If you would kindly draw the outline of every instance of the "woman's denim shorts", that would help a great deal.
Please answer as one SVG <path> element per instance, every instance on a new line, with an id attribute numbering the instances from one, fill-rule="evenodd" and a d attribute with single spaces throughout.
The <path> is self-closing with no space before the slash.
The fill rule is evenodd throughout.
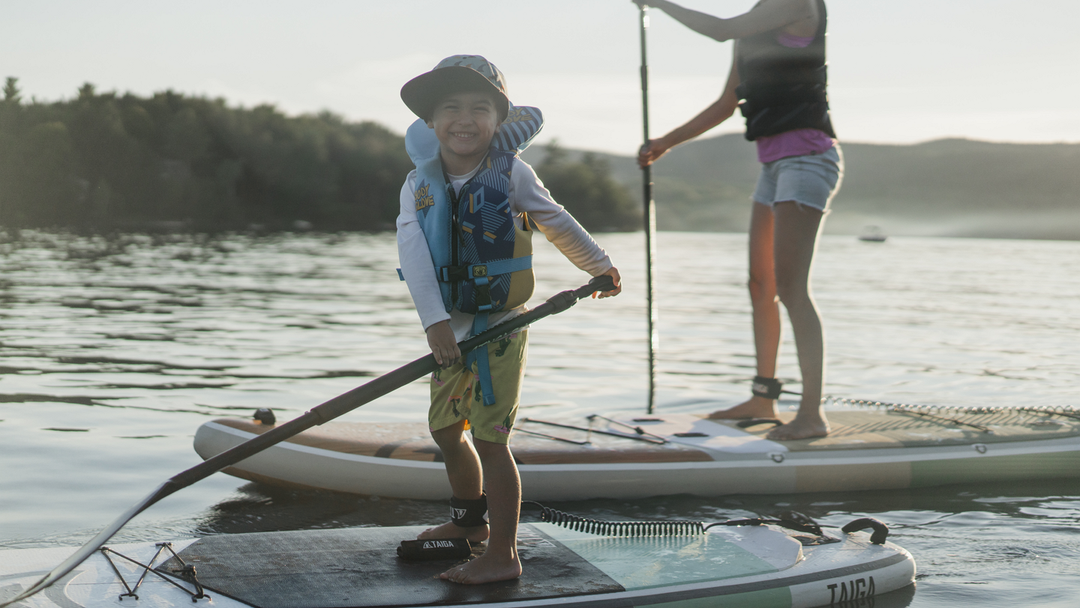
<path id="1" fill-rule="evenodd" d="M 763 165 L 753 197 L 755 202 L 771 206 L 778 202 L 793 201 L 826 212 L 841 183 L 844 169 L 843 156 L 838 145 L 822 153 L 782 158 Z"/>

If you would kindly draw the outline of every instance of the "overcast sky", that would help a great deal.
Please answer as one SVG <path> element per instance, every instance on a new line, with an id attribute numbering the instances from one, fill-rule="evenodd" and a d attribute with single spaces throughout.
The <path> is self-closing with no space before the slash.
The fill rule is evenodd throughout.
<path id="1" fill-rule="evenodd" d="M 548 122 L 539 142 L 555 138 L 568 147 L 631 154 L 642 142 L 638 10 L 627 0 L 316 0 L 296 1 L 274 0 L 29 0 L 0 2 L 0 76 L 18 76 L 25 97 L 48 101 L 72 97 L 83 82 L 93 82 L 99 90 L 148 94 L 167 89 L 225 99 L 243 107 L 271 102 L 290 115 L 327 109 L 353 120 L 375 120 L 402 134 L 413 118 L 398 98 L 401 84 L 451 54 L 484 54 L 505 73 L 514 103 L 541 107 Z M 830 88 L 835 127 L 843 141 L 908 143 L 953 136 L 1013 142 L 1080 142 L 1080 88 L 1077 33 L 1080 5 L 1076 0 L 828 0 Z M 731 59 L 732 43 L 715 43 L 688 30 L 654 9 L 648 35 L 652 133 L 656 136 L 692 117 L 719 96 Z M 722 17 L 747 11 L 754 0 L 688 0 L 684 5 Z M 710 133 L 742 131 L 738 116 Z"/>

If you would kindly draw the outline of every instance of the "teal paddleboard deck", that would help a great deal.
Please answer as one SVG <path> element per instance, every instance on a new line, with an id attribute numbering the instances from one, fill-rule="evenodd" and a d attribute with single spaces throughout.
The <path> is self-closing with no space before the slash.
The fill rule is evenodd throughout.
<path id="1" fill-rule="evenodd" d="M 475 586 L 439 581 L 438 574 L 464 560 L 410 562 L 397 557 L 399 542 L 415 538 L 421 527 L 358 528 L 223 535 L 173 543 L 177 558 L 170 553 L 154 558 L 161 549 L 153 544 L 119 546 L 108 557 L 99 552 L 54 586 L 16 605 L 22 608 L 62 608 L 208 606 L 222 608 L 392 608 L 444 606 L 603 608 L 655 607 L 704 608 L 708 606 L 811 607 L 869 600 L 903 588 L 910 593 L 916 567 L 909 553 L 891 543 L 873 544 L 865 532 L 830 533 L 830 542 L 771 526 L 718 527 L 685 536 L 649 537 L 619 537 L 584 534 L 546 523 L 520 525 L 518 549 L 524 572 L 519 579 Z M 0 551 L 0 600 L 15 597 L 71 551 L 62 549 Z M 194 568 L 194 579 L 181 573 Z M 201 588 L 207 597 L 192 598 Z M 146 582 L 132 591 L 139 578 Z"/>

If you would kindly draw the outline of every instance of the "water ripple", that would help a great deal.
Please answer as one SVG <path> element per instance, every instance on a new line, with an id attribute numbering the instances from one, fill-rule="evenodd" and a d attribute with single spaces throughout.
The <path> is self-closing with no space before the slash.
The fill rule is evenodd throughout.
<path id="1" fill-rule="evenodd" d="M 190 448 L 194 429 L 208 418 L 272 406 L 284 420 L 428 352 L 407 288 L 396 279 L 396 242 L 390 234 L 217 235 L 118 235 L 107 237 L 24 231 L 18 238 L 0 238 L 0 441 L 5 463 L 0 469 L 0 548 L 81 543 L 165 479 L 199 461 Z M 957 406 L 1080 405 L 1075 388 L 1080 369 L 1074 340 L 1080 333 L 1080 243 L 899 238 L 871 245 L 846 237 L 825 237 L 821 243 L 813 280 L 829 338 L 827 392 L 848 398 Z M 842 525 L 856 516 L 875 516 L 891 524 L 894 538 L 918 556 L 920 592 L 887 605 L 1072 606 L 1079 592 L 1080 488 L 1072 482 L 895 492 L 703 499 L 688 497 L 550 505 L 599 519 L 684 519 L 713 521 L 788 510 L 800 510 L 828 525 Z M 658 378 L 660 411 L 695 412 L 736 403 L 746 397 L 754 370 L 744 235 L 660 233 L 656 266 L 659 341 Z M 616 299 L 582 302 L 571 310 L 538 323 L 532 333 L 522 413 L 547 416 L 643 411 L 646 402 L 645 267 L 640 233 L 600 235 L 624 277 L 625 293 Z M 216 475 L 162 503 L 121 531 L 117 540 L 158 540 L 201 534 L 356 525 L 424 524 L 443 519 L 444 506 L 434 503 L 270 490 Z M 347 416 L 355 420 L 420 420 L 426 409 L 428 384 L 421 379 Z M 588 277 L 540 241 L 534 259 L 538 280 L 534 305 L 558 291 L 580 286 Z M 788 388 L 799 390 L 794 346 L 786 319 L 778 372 Z"/>

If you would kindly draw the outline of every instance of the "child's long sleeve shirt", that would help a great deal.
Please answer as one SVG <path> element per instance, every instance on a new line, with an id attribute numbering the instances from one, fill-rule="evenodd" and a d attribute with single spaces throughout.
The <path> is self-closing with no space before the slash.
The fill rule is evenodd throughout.
<path id="1" fill-rule="evenodd" d="M 522 227 L 523 214 L 527 214 L 545 236 L 575 265 L 592 276 L 603 274 L 613 266 L 607 254 L 563 207 L 554 201 L 530 165 L 519 159 L 515 159 L 511 175 L 509 202 L 516 226 Z M 400 213 L 397 220 L 397 239 L 401 268 L 424 329 L 448 319 L 458 342 L 468 338 L 472 328 L 474 315 L 455 310 L 446 312 L 429 248 L 417 218 L 414 196 L 416 181 L 416 170 L 408 175 L 400 195 Z M 488 325 L 493 326 L 526 311 L 525 305 L 511 310 L 491 314 Z M 479 166 L 466 176 L 447 176 L 456 193 L 479 170 Z"/>

